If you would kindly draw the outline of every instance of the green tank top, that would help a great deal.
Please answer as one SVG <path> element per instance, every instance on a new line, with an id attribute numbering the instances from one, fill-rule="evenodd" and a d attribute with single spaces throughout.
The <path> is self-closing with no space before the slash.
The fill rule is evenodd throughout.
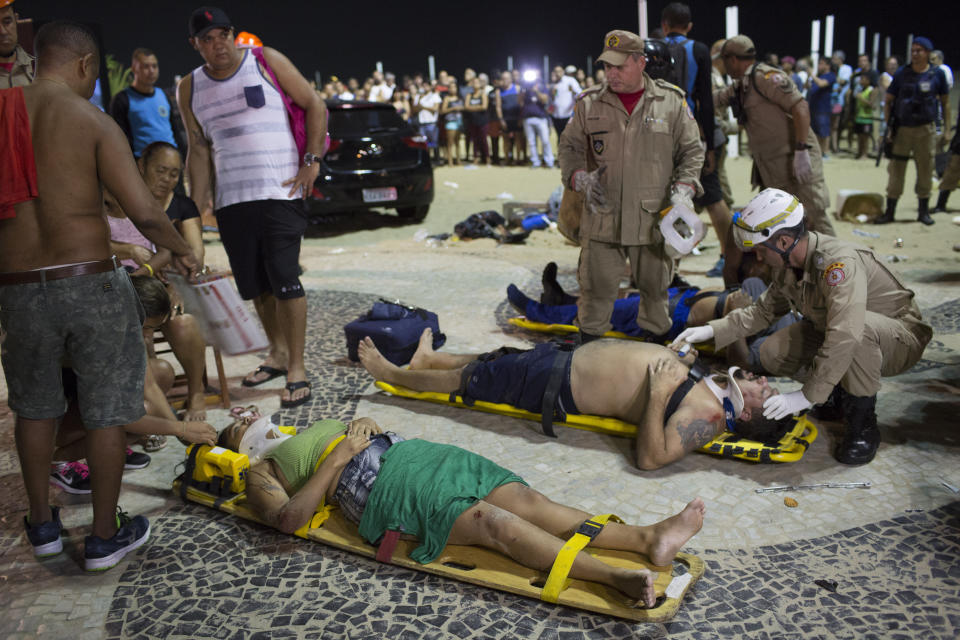
<path id="1" fill-rule="evenodd" d="M 337 436 L 345 432 L 346 426 L 337 420 L 325 419 L 314 423 L 308 428 L 285 440 L 264 458 L 273 461 L 278 467 L 294 493 L 300 490 L 313 474 L 315 465 L 330 442 Z"/>

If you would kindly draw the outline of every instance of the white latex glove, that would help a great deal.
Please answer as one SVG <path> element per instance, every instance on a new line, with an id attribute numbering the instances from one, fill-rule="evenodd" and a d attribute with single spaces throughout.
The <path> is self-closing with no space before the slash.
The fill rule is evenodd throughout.
<path id="1" fill-rule="evenodd" d="M 681 358 L 686 355 L 690 345 L 707 341 L 714 337 L 714 330 L 712 326 L 707 325 L 702 326 L 687 328 L 672 342 L 671 346 L 679 346 L 678 354 Z"/>
<path id="2" fill-rule="evenodd" d="M 593 171 L 589 172 L 582 170 L 577 171 L 574 175 L 573 180 L 573 186 L 574 190 L 585 195 L 585 201 L 588 207 L 593 211 L 606 204 L 606 198 L 605 191 L 601 183 L 601 178 L 606 169 L 605 165 Z"/>
<path id="3" fill-rule="evenodd" d="M 693 212 L 694 208 L 693 198 L 695 195 L 695 189 L 689 185 L 682 183 L 677 183 L 673 185 L 671 192 L 671 204 L 675 205 L 682 204 Z"/>
<path id="4" fill-rule="evenodd" d="M 809 409 L 813 404 L 805 398 L 801 390 L 793 392 L 771 396 L 764 402 L 763 409 L 763 416 L 768 419 L 779 420 L 789 415 L 798 413 Z"/>
<path id="5" fill-rule="evenodd" d="M 794 154 L 794 159 L 793 163 L 795 175 L 798 183 L 804 184 L 812 182 L 813 178 L 813 174 L 809 152 L 807 149 L 796 150 Z"/>

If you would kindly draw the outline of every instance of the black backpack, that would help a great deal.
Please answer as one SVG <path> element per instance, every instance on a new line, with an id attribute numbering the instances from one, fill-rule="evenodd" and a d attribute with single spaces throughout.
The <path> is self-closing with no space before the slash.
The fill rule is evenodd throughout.
<path id="1" fill-rule="evenodd" d="M 644 52 L 647 58 L 647 72 L 653 79 L 662 79 L 680 88 L 685 92 L 687 91 L 687 81 L 688 65 L 686 44 L 689 40 L 685 38 L 679 41 L 658 40 L 648 39 L 645 43 Z"/>

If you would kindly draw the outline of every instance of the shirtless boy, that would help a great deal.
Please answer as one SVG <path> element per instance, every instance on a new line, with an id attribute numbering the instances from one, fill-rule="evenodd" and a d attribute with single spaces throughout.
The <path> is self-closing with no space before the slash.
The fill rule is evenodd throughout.
<path id="1" fill-rule="evenodd" d="M 544 395 L 550 394 L 549 381 L 556 357 L 568 357 L 555 400 L 547 409 L 555 414 L 582 414 L 611 417 L 637 425 L 636 465 L 645 471 L 660 468 L 705 445 L 729 427 L 753 439 L 777 426 L 760 415 L 764 400 L 779 392 L 768 385 L 767 380 L 731 367 L 730 375 L 705 376 L 684 392 L 677 393 L 689 376 L 689 368 L 668 347 L 635 341 L 597 340 L 569 352 L 559 351 L 554 343 L 544 343 L 527 352 L 506 348 L 484 355 L 436 353 L 432 348 L 432 331 L 426 328 L 408 369 L 401 369 L 385 359 L 368 336 L 359 345 L 358 353 L 361 363 L 376 379 L 422 391 L 460 394 L 475 400 L 509 404 L 535 413 L 542 413 Z M 675 393 L 680 398 L 672 413 L 667 411 Z"/>
<path id="2" fill-rule="evenodd" d="M 199 266 L 188 245 L 176 231 L 140 177 L 125 136 L 112 119 L 87 101 L 93 92 L 99 69 L 98 43 L 89 28 L 70 22 L 51 22 L 39 29 L 35 42 L 38 65 L 36 81 L 19 94 L 4 92 L 3 100 L 16 100 L 28 120 L 32 139 L 2 140 L 2 147 L 23 155 L 33 146 L 38 197 L 15 204 L 13 216 L 0 220 L 0 321 L 6 334 L 2 355 L 11 409 L 16 412 L 16 443 L 30 509 L 24 523 L 36 556 L 43 557 L 62 551 L 58 509 L 48 506 L 48 484 L 57 420 L 66 410 L 60 374 L 62 364 L 70 366 L 77 372 L 80 413 L 86 428 L 94 515 L 92 534 L 85 539 L 85 567 L 92 571 L 106 570 L 147 539 L 150 525 L 143 516 L 117 518 L 117 502 L 124 465 L 126 439 L 124 425 L 142 418 L 145 357 L 140 331 L 139 305 L 127 274 L 111 256 L 107 223 L 102 214 L 102 187 L 108 187 L 146 238 L 172 252 L 174 267 L 192 279 Z"/>

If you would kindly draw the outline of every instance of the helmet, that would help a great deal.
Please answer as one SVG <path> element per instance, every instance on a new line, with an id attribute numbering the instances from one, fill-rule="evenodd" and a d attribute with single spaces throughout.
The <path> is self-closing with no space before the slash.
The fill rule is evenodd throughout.
<path id="1" fill-rule="evenodd" d="M 734 214 L 733 220 L 735 241 L 742 250 L 751 251 L 756 245 L 766 242 L 777 230 L 795 227 L 804 221 L 804 208 L 796 197 L 780 189 L 767 188 L 754 197 L 743 210 Z"/>
<path id="2" fill-rule="evenodd" d="M 645 71 L 651 78 L 658 79 L 664 79 L 673 66 L 673 58 L 667 45 L 663 40 L 649 39 L 644 40 L 644 52 L 647 62 Z"/>
<path id="3" fill-rule="evenodd" d="M 236 36 L 235 41 L 236 46 L 244 48 L 259 47 L 263 47 L 262 41 L 255 35 L 246 31 L 242 31 Z"/>

